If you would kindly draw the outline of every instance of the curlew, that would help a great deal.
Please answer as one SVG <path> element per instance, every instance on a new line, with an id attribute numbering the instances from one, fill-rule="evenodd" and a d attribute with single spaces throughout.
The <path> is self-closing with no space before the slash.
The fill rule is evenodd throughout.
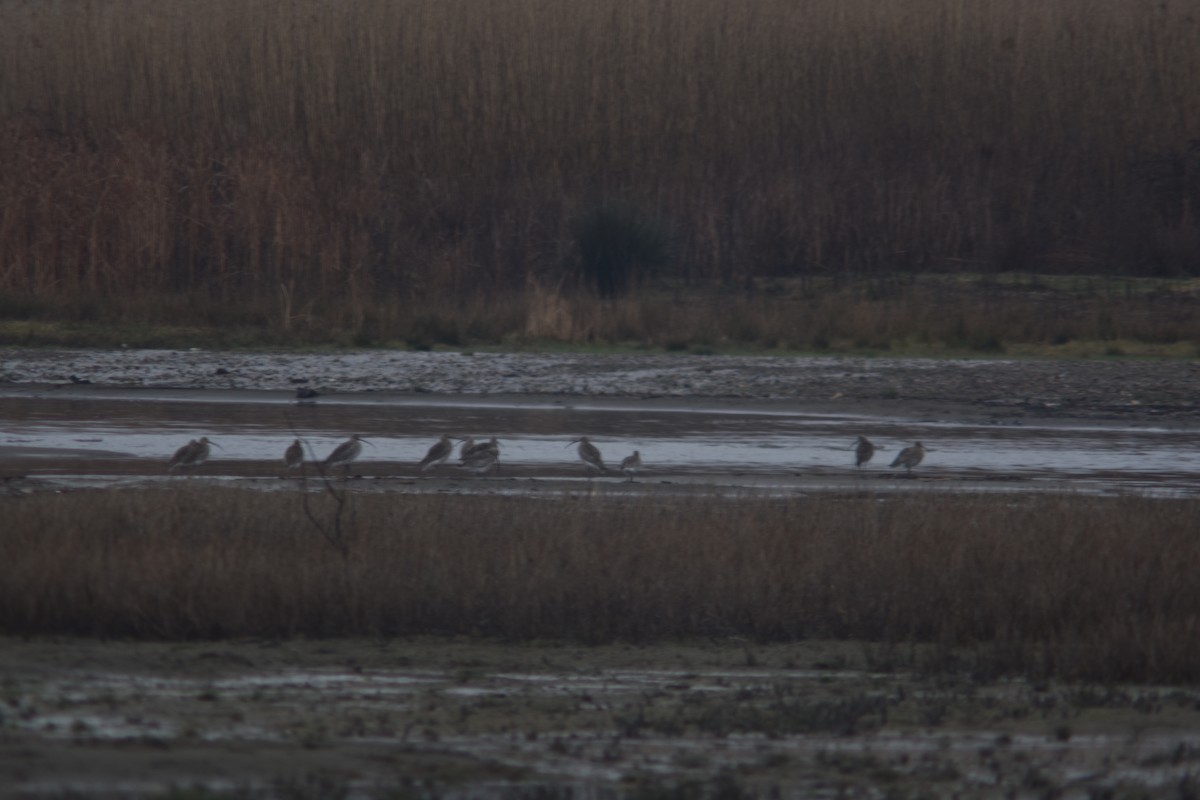
<path id="1" fill-rule="evenodd" d="M 337 467 L 343 467 L 345 476 L 348 476 L 350 464 L 358 458 L 362 451 L 362 443 L 366 441 L 359 434 L 354 434 L 346 441 L 336 447 L 322 462 L 323 467 L 327 469 L 333 469 Z"/>
<path id="2" fill-rule="evenodd" d="M 857 437 L 857 443 L 855 448 L 856 458 L 856 468 L 860 468 L 871 460 L 876 450 L 875 446 L 870 440 L 861 435 Z"/>
<path id="3" fill-rule="evenodd" d="M 168 468 L 171 472 L 181 468 L 189 468 L 201 466 L 208 458 L 210 454 L 210 445 L 214 444 L 205 437 L 201 437 L 198 441 L 194 439 L 179 448 L 169 461 Z"/>
<path id="4" fill-rule="evenodd" d="M 193 450 L 198 447 L 197 439 L 193 439 L 184 445 L 178 448 L 168 463 L 168 471 L 174 471 L 178 468 L 186 466 L 190 463 L 190 457 Z"/>
<path id="5" fill-rule="evenodd" d="M 469 436 L 464 440 L 462 442 L 459 457 L 460 463 L 465 463 L 469 455 L 477 445 L 473 436 Z"/>
<path id="6" fill-rule="evenodd" d="M 472 454 L 486 451 L 498 456 L 500 450 L 498 438 L 493 436 L 485 443 L 480 443 L 470 450 L 469 449 L 468 454 Z"/>
<path id="7" fill-rule="evenodd" d="M 579 443 L 579 446 L 577 451 L 580 458 L 587 467 L 590 475 L 592 470 L 598 471 L 603 474 L 607 474 L 607 469 L 604 464 L 601 454 L 597 447 L 585 436 L 572 441 L 567 445 Z"/>
<path id="8" fill-rule="evenodd" d="M 303 448 L 300 439 L 295 439 L 293 443 L 287 448 L 284 457 L 285 466 L 289 469 L 293 469 L 301 467 L 303 463 Z"/>
<path id="9" fill-rule="evenodd" d="M 925 454 L 925 449 L 921 442 L 917 442 L 913 445 L 902 449 L 893 461 L 891 467 L 903 466 L 906 470 L 906 472 L 911 474 L 911 470 L 922 462 Z"/>
<path id="10" fill-rule="evenodd" d="M 633 454 L 623 459 L 620 465 L 621 471 L 628 476 L 630 481 L 633 481 L 635 473 L 640 470 L 642 463 L 639 451 L 635 450 Z"/>
<path id="11" fill-rule="evenodd" d="M 484 446 L 467 455 L 463 462 L 463 467 L 476 476 L 482 475 L 494 470 L 499 472 L 499 450 Z"/>
<path id="12" fill-rule="evenodd" d="M 430 448 L 426 455 L 419 464 L 421 471 L 425 471 L 445 461 L 452 453 L 454 448 L 451 437 L 447 434 L 443 434 L 441 438 L 433 445 Z"/>

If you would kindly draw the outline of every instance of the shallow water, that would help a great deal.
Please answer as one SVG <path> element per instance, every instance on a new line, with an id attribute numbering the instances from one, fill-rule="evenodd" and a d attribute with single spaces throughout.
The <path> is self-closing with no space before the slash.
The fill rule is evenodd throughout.
<path id="1" fill-rule="evenodd" d="M 610 467 L 638 449 L 645 465 L 638 484 L 703 483 L 750 487 L 789 486 L 801 481 L 807 489 L 866 485 L 910 489 L 935 481 L 975 488 L 1071 488 L 1081 490 L 1193 494 L 1200 490 L 1200 430 L 1104 426 L 996 425 L 723 408 L 716 401 L 701 407 L 573 402 L 507 403 L 486 400 L 452 401 L 370 396 L 299 406 L 284 392 L 160 392 L 149 398 L 0 396 L 0 475 L 51 475 L 83 479 L 97 475 L 163 476 L 169 456 L 189 439 L 207 435 L 216 445 L 210 461 L 196 472 L 202 476 L 277 477 L 283 474 L 281 454 L 296 435 L 305 440 L 309 458 L 322 458 L 353 432 L 365 436 L 369 443 L 351 473 L 379 477 L 416 477 L 418 462 L 441 434 L 501 439 L 503 477 L 582 481 L 587 475 L 570 441 L 585 434 L 600 448 Z M 888 466 L 899 450 L 918 439 L 929 451 L 914 480 Z M 879 448 L 873 460 L 861 472 L 853 469 L 853 443 L 857 435 L 869 436 Z M 469 478 L 454 460 L 423 475 L 457 480 Z M 495 479 L 478 481 L 495 491 Z"/>

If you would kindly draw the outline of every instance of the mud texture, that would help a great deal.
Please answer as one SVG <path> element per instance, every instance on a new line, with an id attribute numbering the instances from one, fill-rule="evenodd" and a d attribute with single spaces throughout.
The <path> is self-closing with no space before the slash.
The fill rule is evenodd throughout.
<path id="1" fill-rule="evenodd" d="M 181 644 L 7 640 L 0 643 L 5 705 L 0 713 L 0 797 L 321 797 L 586 798 L 707 797 L 1188 797 L 1200 787 L 1200 694 L 1184 689 L 1076 686 L 913 671 L 886 647 L 816 642 L 763 647 L 733 640 L 640 647 L 585 647 L 434 640 L 245 641 Z"/>
<path id="2" fill-rule="evenodd" d="M 813 410 L 904 416 L 952 412 L 966 419 L 991 416 L 1032 416 L 1048 418 L 1141 420 L 1200 419 L 1200 360 L 1133 360 L 933 359 L 844 357 L 501 353 L 371 351 L 319 354 L 125 350 L 109 351 L 10 349 L 0 350 L 0 387 L 9 384 L 60 384 L 63 388 L 93 386 L 181 389 L 288 390 L 311 388 L 321 396 L 371 392 L 456 395 L 504 395 L 695 400 L 756 401 L 801 404 Z"/>

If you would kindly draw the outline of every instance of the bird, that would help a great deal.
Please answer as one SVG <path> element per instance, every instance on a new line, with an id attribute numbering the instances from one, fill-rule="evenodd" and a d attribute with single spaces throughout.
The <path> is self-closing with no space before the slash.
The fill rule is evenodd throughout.
<path id="1" fill-rule="evenodd" d="M 476 445 L 475 440 L 473 436 L 468 436 L 461 444 L 459 460 L 464 463 L 466 462 L 468 455 Z"/>
<path id="2" fill-rule="evenodd" d="M 621 471 L 628 476 L 630 481 L 633 481 L 635 473 L 641 468 L 642 463 L 639 451 L 635 450 L 633 454 L 623 459 L 620 466 Z"/>
<path id="3" fill-rule="evenodd" d="M 913 445 L 902 449 L 893 461 L 891 467 L 903 466 L 906 470 L 906 472 L 911 473 L 912 468 L 920 464 L 924 458 L 925 452 L 922 442 L 917 442 Z"/>
<path id="4" fill-rule="evenodd" d="M 857 437 L 857 444 L 855 449 L 856 457 L 856 468 L 860 468 L 871 460 L 876 450 L 875 446 L 870 440 L 861 435 Z"/>
<path id="5" fill-rule="evenodd" d="M 336 447 L 323 461 L 323 466 L 329 470 L 340 466 L 344 468 L 346 474 L 348 475 L 349 465 L 358 458 L 362 450 L 362 442 L 367 441 L 357 434 L 353 434 L 351 438 Z"/>
<path id="6" fill-rule="evenodd" d="M 295 439 L 293 443 L 287 448 L 284 457 L 285 466 L 289 469 L 301 467 L 303 463 L 303 449 L 300 439 Z"/>
<path id="7" fill-rule="evenodd" d="M 173 471 L 179 468 L 199 467 L 209 458 L 211 442 L 206 437 L 202 437 L 198 440 L 193 439 L 179 448 L 169 461 L 168 470 Z"/>
<path id="8" fill-rule="evenodd" d="M 190 463 L 190 458 L 193 451 L 198 447 L 197 439 L 193 439 L 184 445 L 178 448 L 168 463 L 168 470 L 173 471 Z"/>
<path id="9" fill-rule="evenodd" d="M 295 397 L 298 404 L 308 404 L 315 403 L 316 398 L 320 396 L 319 392 L 308 386 L 298 386 L 295 390 Z"/>
<path id="10" fill-rule="evenodd" d="M 498 449 L 494 450 L 485 445 L 480 449 L 468 454 L 463 461 L 463 467 L 477 476 L 488 473 L 493 470 L 499 471 L 499 454 Z"/>
<path id="11" fill-rule="evenodd" d="M 475 443 L 469 448 L 464 445 L 463 452 L 465 457 L 469 457 L 478 453 L 485 452 L 490 452 L 498 456 L 499 452 L 499 443 L 497 437 L 491 437 L 489 442 Z"/>
<path id="12" fill-rule="evenodd" d="M 585 436 L 572 441 L 567 445 L 579 443 L 578 452 L 579 457 L 585 464 L 589 471 L 594 470 L 598 471 L 602 473 L 607 473 L 607 469 L 604 464 L 599 450 Z"/>
<path id="13" fill-rule="evenodd" d="M 433 445 L 430 448 L 426 455 L 419 464 L 420 470 L 425 471 L 445 461 L 453 453 L 453 443 L 451 437 L 447 434 L 443 434 L 441 438 Z"/>

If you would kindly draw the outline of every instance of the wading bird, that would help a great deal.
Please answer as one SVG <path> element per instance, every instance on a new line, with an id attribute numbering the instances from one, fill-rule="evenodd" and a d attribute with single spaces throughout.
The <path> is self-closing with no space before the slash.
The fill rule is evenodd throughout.
<path id="1" fill-rule="evenodd" d="M 463 467 L 476 476 L 482 475 L 494 470 L 499 472 L 499 453 L 498 448 L 494 450 L 486 446 L 467 455 L 463 462 Z"/>
<path id="2" fill-rule="evenodd" d="M 322 462 L 323 466 L 327 469 L 333 469 L 337 467 L 343 467 L 345 476 L 348 476 L 349 466 L 358 458 L 362 451 L 362 443 L 367 441 L 357 434 L 353 434 L 350 439 L 337 446 Z"/>
<path id="3" fill-rule="evenodd" d="M 426 455 L 419 464 L 420 470 L 425 471 L 445 461 L 453 453 L 453 443 L 451 437 L 447 434 L 443 434 L 440 440 L 430 447 Z"/>
<path id="4" fill-rule="evenodd" d="M 479 444 L 469 452 L 472 453 L 485 451 L 490 452 L 498 456 L 500 451 L 499 443 L 497 438 L 493 436 L 489 440 L 488 442 Z"/>
<path id="5" fill-rule="evenodd" d="M 911 470 L 922 462 L 925 454 L 925 449 L 921 442 L 916 442 L 914 445 L 907 447 L 900 451 L 892 463 L 891 467 L 903 466 L 907 473 L 911 474 Z"/>
<path id="6" fill-rule="evenodd" d="M 300 439 L 295 439 L 293 443 L 287 448 L 284 457 L 285 466 L 289 469 L 293 469 L 301 467 L 303 463 L 303 449 Z"/>
<path id="7" fill-rule="evenodd" d="M 469 436 L 464 440 L 462 442 L 459 457 L 460 462 L 465 463 L 469 455 L 477 445 L 473 436 Z"/>
<path id="8" fill-rule="evenodd" d="M 857 442 L 855 450 L 856 456 L 856 468 L 860 468 L 871 460 L 876 450 L 875 446 L 870 440 L 861 435 L 857 437 Z"/>
<path id="9" fill-rule="evenodd" d="M 197 440 L 193 439 L 184 445 L 178 448 L 169 461 L 168 466 L 168 471 L 174 471 L 189 464 L 191 453 L 197 448 L 198 444 Z"/>
<path id="10" fill-rule="evenodd" d="M 623 459 L 620 466 L 621 471 L 628 476 L 630 481 L 633 481 L 635 473 L 641 468 L 642 464 L 640 452 L 635 450 L 633 454 Z"/>
<path id="11" fill-rule="evenodd" d="M 577 451 L 580 459 L 584 462 L 590 473 L 593 469 L 603 474 L 607 473 L 607 469 L 604 464 L 600 452 L 596 446 L 590 442 L 586 436 L 569 442 L 567 446 L 578 443 L 579 446 Z"/>
<path id="12" fill-rule="evenodd" d="M 209 458 L 211 442 L 204 436 L 197 440 L 193 439 L 178 449 L 170 460 L 168 466 L 169 471 L 173 471 L 179 468 L 193 468 L 201 465 Z"/>

